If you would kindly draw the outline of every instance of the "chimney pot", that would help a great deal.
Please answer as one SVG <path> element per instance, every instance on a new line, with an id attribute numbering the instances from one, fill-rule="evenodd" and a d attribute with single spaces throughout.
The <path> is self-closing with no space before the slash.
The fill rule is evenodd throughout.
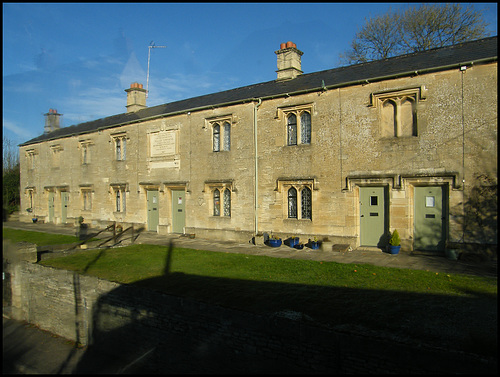
<path id="1" fill-rule="evenodd" d="M 301 57 L 303 54 L 303 52 L 298 50 L 295 43 L 288 41 L 288 42 L 280 44 L 281 49 L 275 52 L 277 56 L 277 65 L 278 69 L 277 74 L 277 81 L 293 79 L 303 73 L 301 69 Z M 290 49 L 293 47 L 292 51 Z"/>
<path id="2" fill-rule="evenodd" d="M 143 89 L 143 85 L 136 82 L 132 82 L 129 89 L 124 89 L 127 93 L 127 103 L 126 107 L 128 112 L 134 112 L 141 109 L 146 108 L 146 90 Z"/>

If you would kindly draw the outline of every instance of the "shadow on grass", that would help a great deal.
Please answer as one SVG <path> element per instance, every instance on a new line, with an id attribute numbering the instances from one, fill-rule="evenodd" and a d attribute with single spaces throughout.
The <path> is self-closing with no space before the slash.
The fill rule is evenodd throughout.
<path id="1" fill-rule="evenodd" d="M 335 373 L 353 372 L 342 364 L 342 348 L 331 354 L 331 343 L 339 342 L 334 333 L 353 334 L 385 340 L 386 345 L 413 344 L 416 350 L 423 344 L 470 352 L 492 357 L 497 355 L 497 298 L 473 293 L 469 296 L 452 296 L 332 287 L 208 277 L 170 271 L 175 259 L 172 241 L 167 252 L 164 275 L 120 287 L 99 298 L 93 309 L 91 343 L 78 365 L 77 373 L 304 373 L 317 371 Z M 453 372 L 446 357 L 441 365 L 428 365 L 428 360 L 420 360 L 409 352 L 407 359 L 401 354 L 401 371 L 408 369 L 408 363 L 423 363 L 419 366 L 438 372 Z M 287 353 L 304 346 L 306 339 L 311 344 L 317 344 L 319 350 L 324 349 L 326 354 L 315 354 L 316 370 L 307 361 L 311 356 L 305 352 L 303 358 L 287 358 Z M 474 372 L 486 368 L 486 372 L 496 371 L 496 366 L 468 364 L 460 357 L 452 363 L 456 373 Z M 280 344 L 280 352 L 261 353 L 249 333 Z M 284 326 L 281 317 L 284 312 L 299 314 L 296 320 L 289 320 Z M 386 350 L 372 349 L 377 358 L 388 356 Z M 75 300 L 81 300 L 80 295 L 75 293 Z M 210 302 L 203 302 L 209 296 Z M 351 347 L 344 343 L 343 348 Z"/>

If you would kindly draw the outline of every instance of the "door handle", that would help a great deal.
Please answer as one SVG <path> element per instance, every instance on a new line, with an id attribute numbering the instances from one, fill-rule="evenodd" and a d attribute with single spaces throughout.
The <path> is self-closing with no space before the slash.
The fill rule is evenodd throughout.
<path id="1" fill-rule="evenodd" d="M 364 217 L 364 215 L 359 216 L 362 217 Z"/>

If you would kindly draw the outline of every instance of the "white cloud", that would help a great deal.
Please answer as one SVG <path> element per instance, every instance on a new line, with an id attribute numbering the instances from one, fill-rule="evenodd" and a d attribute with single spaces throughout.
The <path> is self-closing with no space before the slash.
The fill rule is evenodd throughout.
<path id="1" fill-rule="evenodd" d="M 14 82 L 10 80 L 10 85 L 6 87 L 4 85 L 4 92 L 9 91 L 13 92 L 14 93 L 41 93 L 43 90 L 41 86 L 37 83 L 31 82 L 24 82 L 20 80 L 18 80 Z"/>
<path id="2" fill-rule="evenodd" d="M 79 92 L 77 96 L 71 97 L 64 101 L 62 105 L 66 110 L 64 113 L 64 127 L 102 118 L 121 113 L 126 112 L 126 96 L 125 92 L 119 94 L 113 90 L 98 88 L 88 88 Z"/>
<path id="3" fill-rule="evenodd" d="M 37 136 L 27 129 L 23 128 L 19 126 L 15 123 L 11 121 L 3 119 L 3 127 L 13 133 L 19 137 L 23 139 L 29 139 Z"/>

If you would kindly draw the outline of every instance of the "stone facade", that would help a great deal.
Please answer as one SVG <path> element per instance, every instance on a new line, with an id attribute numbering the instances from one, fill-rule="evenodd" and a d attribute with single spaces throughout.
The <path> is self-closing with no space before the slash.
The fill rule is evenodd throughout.
<path id="1" fill-rule="evenodd" d="M 295 234 L 303 239 L 315 237 L 353 246 L 383 246 L 388 232 L 398 229 L 404 249 L 426 248 L 425 242 L 431 243 L 430 249 L 442 249 L 448 241 L 496 244 L 497 112 L 497 64 L 495 51 L 493 60 L 460 64 L 395 75 L 374 79 L 327 86 L 324 81 L 317 88 L 271 96 L 252 96 L 244 100 L 191 108 L 150 117 L 140 117 L 141 111 L 129 110 L 142 107 L 143 87 L 135 82 L 127 92 L 130 121 L 84 132 L 85 123 L 72 134 L 24 143 L 20 148 L 21 164 L 22 216 L 29 222 L 33 214 L 45 222 L 74 224 L 81 215 L 90 226 L 101 227 L 113 222 L 141 224 L 162 234 L 187 233 L 201 237 L 245 241 L 265 232 L 285 237 Z M 282 43 L 283 53 L 291 54 L 293 73 L 289 79 L 278 77 L 277 82 L 305 79 L 300 70 L 300 50 Z M 485 187 L 496 202 L 479 203 L 486 206 L 479 216 L 465 217 L 478 205 L 471 202 L 474 191 Z M 424 214 L 438 221 L 426 226 L 416 206 L 436 207 L 440 212 Z M 438 234 L 437 240 L 417 241 L 417 235 L 421 230 Z M 439 188 L 439 193 L 419 194 L 418 187 Z M 279 75 L 287 65 L 277 50 Z M 135 106 L 132 98 L 140 98 Z M 378 212 L 369 211 L 379 205 Z M 485 227 L 479 233 L 476 226 Z M 370 234 L 378 226 L 380 231 Z"/>

